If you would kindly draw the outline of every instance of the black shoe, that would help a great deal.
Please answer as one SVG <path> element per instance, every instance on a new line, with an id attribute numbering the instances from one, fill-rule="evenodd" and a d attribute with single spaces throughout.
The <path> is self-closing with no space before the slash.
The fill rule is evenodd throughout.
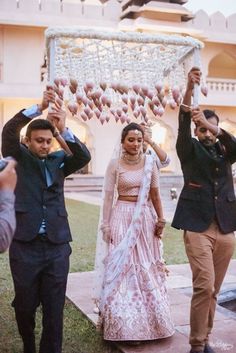
<path id="1" fill-rule="evenodd" d="M 24 348 L 23 352 L 26 353 L 36 353 L 36 350 L 34 349 L 29 349 L 24 347 Z"/>
<path id="2" fill-rule="evenodd" d="M 189 353 L 205 353 L 205 351 L 201 350 L 200 351 L 196 351 L 192 349 L 191 349 Z"/>
<path id="3" fill-rule="evenodd" d="M 216 353 L 210 346 L 209 344 L 205 344 L 204 351 L 202 352 L 207 353 Z"/>
<path id="4" fill-rule="evenodd" d="M 36 353 L 36 349 L 35 344 L 34 342 L 31 342 L 31 344 L 27 343 L 24 343 L 24 347 L 23 352 L 26 353 Z"/>

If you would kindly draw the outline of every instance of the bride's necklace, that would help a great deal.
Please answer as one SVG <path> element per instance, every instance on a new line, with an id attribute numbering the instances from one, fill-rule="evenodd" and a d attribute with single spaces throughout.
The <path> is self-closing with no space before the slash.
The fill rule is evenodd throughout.
<path id="1" fill-rule="evenodd" d="M 128 153 L 123 153 L 122 156 L 122 158 L 125 162 L 126 163 L 130 165 L 135 165 L 139 163 L 140 163 L 140 162 L 142 158 L 142 153 L 141 155 L 140 153 L 136 159 L 130 159 L 127 154 Z"/>

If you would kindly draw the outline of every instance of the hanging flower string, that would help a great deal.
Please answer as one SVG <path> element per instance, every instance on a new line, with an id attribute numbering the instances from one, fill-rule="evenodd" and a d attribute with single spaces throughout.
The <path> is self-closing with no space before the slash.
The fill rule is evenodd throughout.
<path id="1" fill-rule="evenodd" d="M 137 33 L 110 32 L 94 31 L 77 28 L 55 28 L 46 30 L 48 51 L 49 73 L 52 82 L 52 76 L 57 96 L 56 103 L 61 107 L 64 103 L 72 115 L 86 121 L 92 119 L 97 119 L 103 124 L 113 120 L 122 123 L 128 123 L 132 120 L 138 119 L 145 122 L 161 118 L 167 108 L 176 109 L 182 102 L 186 76 L 195 49 L 199 50 L 203 46 L 200 42 L 189 37 L 152 35 Z M 202 83 L 201 91 L 204 95 L 208 95 L 206 85 Z M 49 51 L 54 47 L 54 53 Z"/>
<path id="2" fill-rule="evenodd" d="M 98 119 L 102 124 L 109 122 L 111 118 L 116 122 L 129 123 L 133 120 L 138 119 L 147 123 L 151 119 L 157 119 L 163 116 L 165 110 L 168 106 L 172 109 L 176 108 L 181 104 L 183 97 L 183 92 L 181 87 L 175 86 L 171 88 L 163 85 L 160 82 L 155 85 L 155 90 L 150 90 L 147 86 L 135 84 L 133 87 L 123 87 L 117 83 L 110 86 L 104 82 L 100 83 L 99 87 L 95 87 L 95 83 L 88 81 L 83 88 L 79 87 L 76 79 L 71 78 L 69 81 L 65 78 L 54 78 L 54 89 L 57 95 L 56 100 L 56 105 L 60 107 L 64 104 L 73 116 L 80 118 L 84 121 L 94 118 Z M 114 103 L 110 97 L 111 91 L 119 96 L 119 101 Z M 201 90 L 204 95 L 207 95 L 206 87 L 202 85 Z M 64 99 L 65 90 L 68 90 L 67 95 L 70 99 Z"/>

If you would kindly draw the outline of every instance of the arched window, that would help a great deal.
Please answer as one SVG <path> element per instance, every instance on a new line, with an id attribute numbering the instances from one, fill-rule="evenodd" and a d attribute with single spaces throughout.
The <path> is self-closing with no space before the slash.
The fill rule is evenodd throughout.
<path id="1" fill-rule="evenodd" d="M 236 57 L 233 56 L 226 52 L 222 52 L 216 56 L 210 61 L 208 71 L 208 77 L 213 78 L 235 79 L 236 79 Z"/>

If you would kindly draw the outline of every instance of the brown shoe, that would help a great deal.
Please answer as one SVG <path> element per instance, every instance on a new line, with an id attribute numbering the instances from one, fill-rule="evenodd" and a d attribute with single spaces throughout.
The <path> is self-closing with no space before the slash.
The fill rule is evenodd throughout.
<path id="1" fill-rule="evenodd" d="M 205 353 L 205 351 L 201 350 L 200 351 L 196 351 L 192 349 L 191 349 L 189 353 Z"/>

